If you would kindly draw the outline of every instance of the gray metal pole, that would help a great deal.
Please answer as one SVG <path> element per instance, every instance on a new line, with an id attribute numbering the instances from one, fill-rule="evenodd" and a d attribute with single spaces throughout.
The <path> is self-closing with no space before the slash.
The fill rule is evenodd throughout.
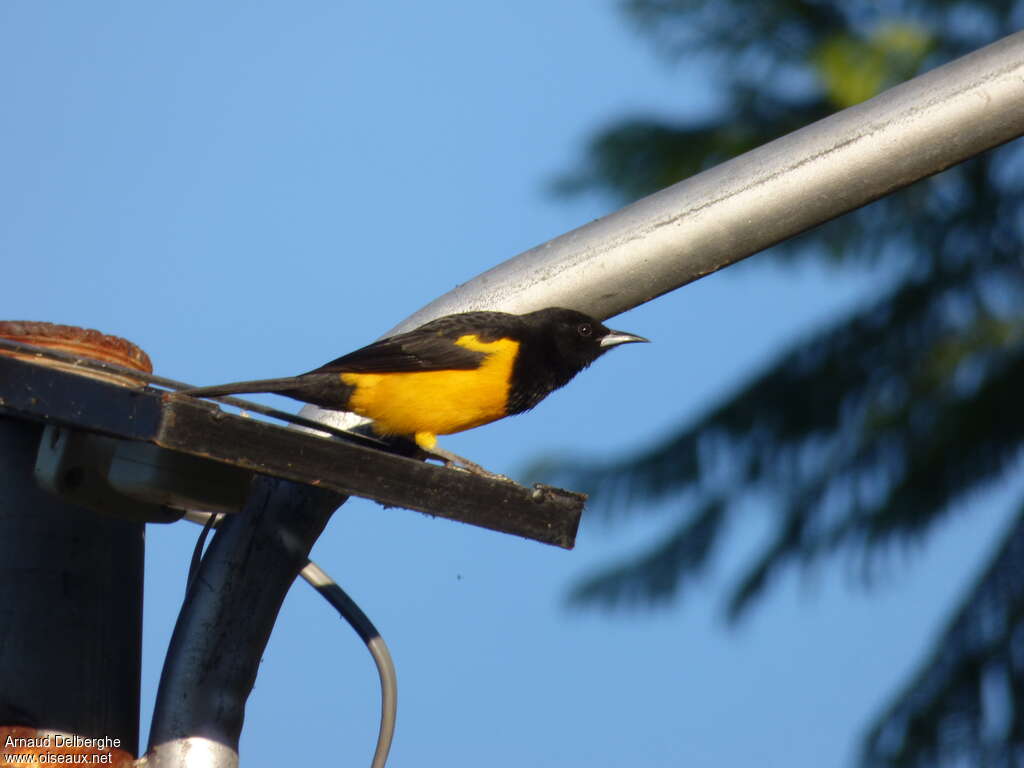
<path id="1" fill-rule="evenodd" d="M 603 319 L 621 313 L 908 185 L 1024 134 L 1024 32 L 1018 32 L 845 110 L 674 185 L 503 262 L 426 305 L 390 330 L 387 335 L 410 329 L 446 314 L 483 309 L 522 313 L 549 306 L 571 307 Z M 365 421 L 358 417 L 307 405 L 301 415 L 345 429 Z"/>
<path id="2" fill-rule="evenodd" d="M 1024 32 L 1017 33 L 893 88 L 868 101 L 845 110 L 670 187 L 510 259 L 440 297 L 399 324 L 389 333 L 412 328 L 441 315 L 477 309 L 491 309 L 520 313 L 548 306 L 573 307 L 604 320 L 980 153 L 1024 134 Z"/>

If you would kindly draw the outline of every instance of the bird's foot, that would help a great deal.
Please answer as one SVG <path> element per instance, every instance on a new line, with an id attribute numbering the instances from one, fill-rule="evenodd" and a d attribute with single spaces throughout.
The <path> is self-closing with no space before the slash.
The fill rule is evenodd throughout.
<path id="1" fill-rule="evenodd" d="M 444 463 L 446 467 L 462 469 L 477 475 L 507 482 L 513 482 L 509 477 L 496 473 L 490 472 L 479 465 L 463 457 L 446 450 L 435 445 L 435 446 L 429 449 L 423 449 L 425 454 L 430 458 L 436 459 Z"/>

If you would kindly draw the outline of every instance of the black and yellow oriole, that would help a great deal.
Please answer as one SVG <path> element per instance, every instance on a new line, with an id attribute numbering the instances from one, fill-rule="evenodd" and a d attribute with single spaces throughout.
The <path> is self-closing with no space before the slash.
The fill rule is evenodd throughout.
<path id="1" fill-rule="evenodd" d="M 521 315 L 480 311 L 443 316 L 408 332 L 385 338 L 299 376 L 242 382 L 184 390 L 185 394 L 204 397 L 269 391 L 330 409 L 353 412 L 372 420 L 372 429 L 381 436 L 407 436 L 428 454 L 472 465 L 436 446 L 436 435 L 459 432 L 531 409 L 555 389 L 560 388 L 610 348 L 624 343 L 649 341 L 637 335 L 611 330 L 584 313 L 562 308 L 549 308 Z"/>

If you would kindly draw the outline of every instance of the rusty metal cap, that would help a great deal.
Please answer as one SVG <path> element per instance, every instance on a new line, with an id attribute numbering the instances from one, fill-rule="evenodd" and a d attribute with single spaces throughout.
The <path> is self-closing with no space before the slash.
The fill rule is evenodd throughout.
<path id="1" fill-rule="evenodd" d="M 73 354 L 84 358 L 111 363 L 146 373 L 152 373 L 152 365 L 149 357 L 143 350 L 123 338 L 104 334 L 96 330 L 44 322 L 24 321 L 0 321 L 0 338 L 6 339 Z M 28 353 L 0 350 L 0 354 L 30 360 L 36 363 L 74 372 L 79 374 L 132 386 L 140 385 L 140 381 L 112 372 L 88 370 L 60 360 L 49 359 Z"/>

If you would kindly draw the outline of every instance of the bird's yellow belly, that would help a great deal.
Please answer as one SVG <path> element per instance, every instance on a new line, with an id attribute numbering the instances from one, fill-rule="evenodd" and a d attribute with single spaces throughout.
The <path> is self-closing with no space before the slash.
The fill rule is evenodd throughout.
<path id="1" fill-rule="evenodd" d="M 377 374 L 363 373 L 341 373 L 340 377 L 344 383 L 355 388 L 348 402 L 349 410 L 374 420 L 374 430 L 383 435 L 415 435 L 420 443 L 420 435 L 450 434 L 472 428 L 507 416 L 507 404 L 510 381 L 519 343 L 508 339 L 480 343 L 475 336 L 469 335 L 456 340 L 458 345 L 488 353 L 479 368 L 471 370 L 451 370 Z"/>

